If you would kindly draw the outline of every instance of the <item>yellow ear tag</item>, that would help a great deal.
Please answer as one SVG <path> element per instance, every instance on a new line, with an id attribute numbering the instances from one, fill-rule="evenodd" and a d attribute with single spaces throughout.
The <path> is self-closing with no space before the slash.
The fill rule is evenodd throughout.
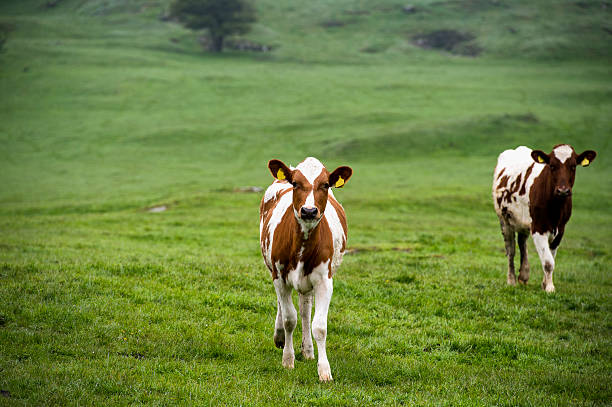
<path id="1" fill-rule="evenodd" d="M 339 177 L 335 184 L 335 187 L 341 187 L 345 183 L 343 179 L 341 178 L 343 177 Z"/>
<path id="2" fill-rule="evenodd" d="M 277 173 L 277 179 L 280 180 L 284 180 L 286 178 L 284 173 L 282 169 L 279 169 Z"/>
<path id="3" fill-rule="evenodd" d="M 585 167 L 583 166 L 587 166 L 591 163 L 590 162 L 588 158 L 584 158 L 581 163 L 582 166 Z"/>
<path id="4" fill-rule="evenodd" d="M 538 154 L 538 162 L 540 163 L 544 163 L 544 159 L 540 156 Z"/>

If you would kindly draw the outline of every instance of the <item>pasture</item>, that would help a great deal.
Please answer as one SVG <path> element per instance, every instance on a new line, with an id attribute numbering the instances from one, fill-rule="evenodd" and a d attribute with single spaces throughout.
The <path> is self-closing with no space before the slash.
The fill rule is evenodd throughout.
<path id="1" fill-rule="evenodd" d="M 612 83 L 609 25 L 610 10 L 566 2 L 486 1 L 446 2 L 418 1 L 415 16 L 401 12 L 401 2 L 389 0 L 365 14 L 366 1 L 314 1 L 302 9 L 289 0 L 257 2 L 260 19 L 249 39 L 276 46 L 271 53 L 204 54 L 194 34 L 161 18 L 167 1 L 60 1 L 54 8 L 33 0 L 0 3 L 0 27 L 8 33 L 0 65 L 0 405 L 282 405 L 609 405 L 612 401 Z M 267 187 L 273 180 L 265 165 L 274 157 L 294 166 L 306 156 L 318 157 L 330 170 L 342 164 L 353 167 L 353 177 L 336 195 L 348 215 L 348 252 L 335 280 L 328 322 L 327 351 L 335 381 L 319 385 L 315 361 L 303 361 L 299 355 L 300 325 L 295 332 L 296 369 L 285 371 L 272 339 L 276 309 L 275 291 L 259 250 L 259 203 L 263 193 L 247 192 L 244 187 Z M 554 278 L 557 293 L 547 295 L 541 289 L 542 269 L 530 240 L 531 279 L 526 287 L 507 287 L 504 244 L 491 200 L 492 175 L 498 153 L 521 144 L 547 151 L 562 142 L 600 154 L 589 168 L 577 168 L 573 213 L 557 256 Z M 453 27 L 474 32 L 483 53 L 475 57 L 417 48 L 409 38 L 428 29 Z"/>

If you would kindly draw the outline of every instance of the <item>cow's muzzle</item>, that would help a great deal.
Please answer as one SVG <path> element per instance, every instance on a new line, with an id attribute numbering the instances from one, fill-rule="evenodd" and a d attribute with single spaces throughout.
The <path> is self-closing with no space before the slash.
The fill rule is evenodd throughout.
<path id="1" fill-rule="evenodd" d="M 571 189 L 568 187 L 564 186 L 560 186 L 555 189 L 555 195 L 558 197 L 563 198 L 567 197 L 571 195 Z"/>
<path id="2" fill-rule="evenodd" d="M 302 207 L 300 211 L 300 217 L 304 220 L 312 220 L 316 219 L 318 213 L 318 209 L 315 207 L 310 208 Z"/>

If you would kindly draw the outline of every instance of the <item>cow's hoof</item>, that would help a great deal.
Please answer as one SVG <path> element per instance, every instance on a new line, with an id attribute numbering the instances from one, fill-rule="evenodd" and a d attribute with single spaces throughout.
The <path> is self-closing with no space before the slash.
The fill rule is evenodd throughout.
<path id="1" fill-rule="evenodd" d="M 523 285 L 527 285 L 527 284 L 529 277 L 524 277 L 519 275 L 518 280 L 519 283 Z"/>
<path id="2" fill-rule="evenodd" d="M 333 381 L 333 380 L 330 367 L 328 363 L 324 364 L 319 363 L 318 365 L 318 369 L 319 379 L 321 382 L 329 382 Z"/>
<path id="3" fill-rule="evenodd" d="M 511 286 L 516 286 L 516 281 L 515 277 L 512 276 L 511 278 L 510 275 L 507 279 L 507 284 Z"/>
<path id="4" fill-rule="evenodd" d="M 287 368 L 288 369 L 293 369 L 294 367 L 294 359 L 295 359 L 293 354 L 287 355 L 284 354 L 283 356 L 282 363 L 283 367 Z"/>
<path id="5" fill-rule="evenodd" d="M 284 330 L 276 330 L 274 334 L 274 342 L 276 347 L 279 348 L 283 348 L 285 343 L 285 335 Z"/>
<path id="6" fill-rule="evenodd" d="M 553 284 L 545 285 L 545 283 L 542 283 L 542 287 L 547 293 L 551 293 L 555 292 L 555 288 Z"/>
<path id="7" fill-rule="evenodd" d="M 313 348 L 305 349 L 303 348 L 301 352 L 305 360 L 310 360 L 314 359 L 314 350 Z"/>

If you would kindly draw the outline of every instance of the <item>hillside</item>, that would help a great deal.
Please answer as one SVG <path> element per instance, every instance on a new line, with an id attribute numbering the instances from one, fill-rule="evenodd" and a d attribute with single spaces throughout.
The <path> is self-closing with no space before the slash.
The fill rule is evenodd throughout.
<path id="1" fill-rule="evenodd" d="M 368 62 L 391 58 L 427 58 L 422 48 L 436 50 L 454 55 L 553 60 L 612 57 L 612 27 L 610 21 L 612 14 L 612 3 L 605 1 L 568 1 L 548 0 L 535 2 L 524 0 L 455 0 L 447 1 L 419 0 L 407 3 L 395 0 L 376 1 L 375 5 L 363 0 L 328 1 L 318 0 L 299 6 L 290 1 L 258 0 L 257 5 L 259 20 L 252 33 L 247 36 L 250 40 L 273 47 L 273 57 L 301 61 Z M 194 51 L 195 41 L 184 32 L 179 34 L 171 22 L 164 24 L 169 2 L 144 0 L 119 1 L 99 0 L 51 0 L 6 1 L 0 7 L 5 21 L 11 22 L 9 16 L 66 18 L 65 26 L 79 25 L 79 20 L 87 20 L 88 30 L 93 22 L 122 25 L 122 30 L 136 29 L 131 35 L 146 35 L 153 31 L 164 34 L 172 44 L 164 44 L 161 38 L 148 38 L 149 43 L 156 43 L 161 47 Z"/>
<path id="2" fill-rule="evenodd" d="M 0 1 L 0 29 L 8 35 L 0 55 L 0 353 L 0 405 L 285 405 L 610 405 L 612 355 L 612 275 L 612 93 L 610 4 L 606 1 L 411 1 L 317 0 L 306 2 L 258 0 L 259 23 L 242 40 L 271 47 L 271 52 L 228 51 L 218 56 L 204 51 L 196 34 L 166 19 L 168 1 L 72 0 Z M 350 164 L 355 175 L 336 195 L 348 214 L 348 253 L 334 281 L 327 347 L 335 381 L 331 386 L 317 383 L 316 363 L 298 358 L 294 372 L 283 369 L 272 339 L 276 300 L 258 245 L 260 192 L 272 179 L 265 165 L 274 157 L 294 166 L 306 156 L 319 157 L 328 168 Z M 504 245 L 491 200 L 491 177 L 498 153 L 521 144 L 548 151 L 557 143 L 570 143 L 578 150 L 595 149 L 599 156 L 588 168 L 578 168 L 573 193 L 574 211 L 557 257 L 554 295 L 546 295 L 540 288 L 542 273 L 533 244 L 529 242 L 532 278 L 526 287 L 506 287 Z"/>

